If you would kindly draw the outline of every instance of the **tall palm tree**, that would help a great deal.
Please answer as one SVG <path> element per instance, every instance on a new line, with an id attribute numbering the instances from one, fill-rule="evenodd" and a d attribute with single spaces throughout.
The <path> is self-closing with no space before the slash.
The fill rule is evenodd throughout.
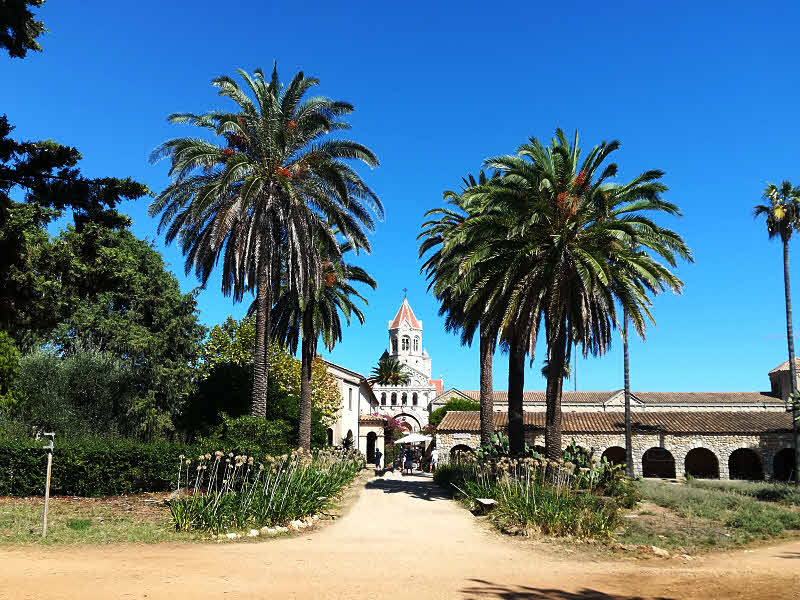
<path id="1" fill-rule="evenodd" d="M 793 234 L 800 226 L 800 187 L 793 186 L 790 181 L 784 180 L 779 187 L 770 182 L 762 194 L 767 203 L 754 206 L 754 217 L 765 216 L 769 239 L 780 237 L 783 249 L 783 268 L 787 337 L 793 421 L 793 437 L 795 456 L 794 480 L 796 485 L 800 485 L 800 413 L 797 400 L 797 374 L 795 361 L 790 284 L 789 253 L 789 243 Z"/>
<path id="2" fill-rule="evenodd" d="M 187 273 L 193 269 L 204 286 L 216 264 L 222 259 L 222 292 L 240 302 L 246 292 L 256 292 L 256 337 L 252 414 L 262 416 L 267 413 L 267 348 L 271 334 L 271 307 L 283 272 L 290 275 L 286 281 L 296 297 L 304 298 L 316 292 L 312 288 L 320 279 L 321 263 L 311 250 L 325 238 L 332 253 L 338 245 L 330 227 L 338 227 L 344 237 L 358 248 L 370 248 L 365 231 L 374 231 L 373 213 L 382 219 L 383 209 L 377 196 L 345 161 L 353 159 L 375 167 L 379 160 L 365 145 L 329 135 L 351 127 L 340 118 L 354 111 L 351 104 L 322 97 L 304 97 L 319 81 L 298 72 L 286 88 L 279 82 L 276 66 L 268 80 L 259 68 L 251 75 L 239 69 L 244 87 L 226 75 L 212 80 L 220 95 L 235 101 L 234 112 L 213 111 L 203 114 L 180 113 L 169 116 L 168 122 L 190 124 L 211 133 L 214 138 L 185 137 L 168 140 L 152 153 L 151 162 L 169 157 L 172 182 L 150 206 L 150 215 L 161 214 L 159 231 L 165 230 L 168 244 L 179 237 Z"/>
<path id="3" fill-rule="evenodd" d="M 481 287 L 491 290 L 488 305 L 501 312 L 500 337 L 509 350 L 509 435 L 513 453 L 522 451 L 524 444 L 522 428 L 522 397 L 525 354 L 533 355 L 540 328 L 544 326 L 548 365 L 545 437 L 547 457 L 556 458 L 561 454 L 561 398 L 565 363 L 569 364 L 572 338 L 577 340 L 585 356 L 605 353 L 611 342 L 611 329 L 617 326 L 616 302 L 626 309 L 637 332 L 644 336 L 645 320 L 654 321 L 649 309 L 652 295 L 666 288 L 679 292 L 683 284 L 671 271 L 644 252 L 635 250 L 638 243 L 675 263 L 675 255 L 691 259 L 689 250 L 677 235 L 645 235 L 654 225 L 644 212 L 655 211 L 678 215 L 677 207 L 661 200 L 660 195 L 665 190 L 660 171 L 648 171 L 626 184 L 612 184 L 608 180 L 617 174 L 617 165 L 604 162 L 620 145 L 617 141 L 596 146 L 582 159 L 576 136 L 571 144 L 560 129 L 548 148 L 533 138 L 518 148 L 517 154 L 488 159 L 485 166 L 499 170 L 503 176 L 477 192 L 484 204 L 483 212 L 492 215 L 493 235 L 486 237 L 465 261 L 481 273 Z M 473 294 L 467 302 L 467 311 L 479 295 Z"/>
<path id="4" fill-rule="evenodd" d="M 356 303 L 355 298 L 367 305 L 367 300 L 353 287 L 353 283 L 362 283 L 375 290 L 377 284 L 362 268 L 349 264 L 340 259 L 323 262 L 320 284 L 314 294 L 304 299 L 294 296 L 291 286 L 285 284 L 273 310 L 275 322 L 273 337 L 294 353 L 300 340 L 301 352 L 301 391 L 298 447 L 310 451 L 311 435 L 312 384 L 312 368 L 320 336 L 327 350 L 332 350 L 342 338 L 343 327 L 340 315 L 344 316 L 348 326 L 353 315 L 363 324 L 365 320 L 364 315 Z M 342 256 L 353 249 L 353 245 L 344 240 L 339 249 Z"/>
<path id="5" fill-rule="evenodd" d="M 430 281 L 429 287 L 440 301 L 439 314 L 446 316 L 445 325 L 447 331 L 461 330 L 461 345 L 471 345 L 477 328 L 479 337 L 480 397 L 481 414 L 480 418 L 481 444 L 488 444 L 494 429 L 493 418 L 493 378 L 492 374 L 493 356 L 496 348 L 497 330 L 490 318 L 480 307 L 468 313 L 464 311 L 465 298 L 456 296 L 454 283 L 464 277 L 471 279 L 476 272 L 464 273 L 459 267 L 458 257 L 469 249 L 464 245 L 472 242 L 459 235 L 461 226 L 467 218 L 476 216 L 479 205 L 469 202 L 470 189 L 486 185 L 489 180 L 483 170 L 477 178 L 471 174 L 462 179 L 462 188 L 460 192 L 449 190 L 444 192 L 443 199 L 449 206 L 428 211 L 425 217 L 439 217 L 424 223 L 418 239 L 422 239 L 419 252 L 420 257 L 433 250 L 421 268 Z"/>
<path id="6" fill-rule="evenodd" d="M 376 367 L 373 368 L 372 375 L 368 380 L 370 383 L 384 386 L 392 385 L 393 386 L 406 386 L 410 381 L 410 375 L 402 362 L 397 359 L 392 358 L 385 352 L 380 358 Z"/>

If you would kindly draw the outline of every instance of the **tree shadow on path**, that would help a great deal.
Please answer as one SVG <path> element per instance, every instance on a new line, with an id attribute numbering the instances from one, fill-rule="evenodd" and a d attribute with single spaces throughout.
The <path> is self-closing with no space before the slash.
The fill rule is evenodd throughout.
<path id="1" fill-rule="evenodd" d="M 399 479 L 391 479 L 379 477 L 369 481 L 366 485 L 366 489 L 377 489 L 389 494 L 406 494 L 412 497 L 428 501 L 451 498 L 440 487 L 431 480 Z"/>
<path id="2" fill-rule="evenodd" d="M 673 600 L 665 597 L 650 597 L 609 594 L 600 591 L 587 588 L 576 592 L 570 592 L 563 590 L 551 588 L 538 588 L 526 586 L 515 586 L 500 584 L 478 579 L 470 579 L 471 585 L 460 590 L 464 598 L 470 600 L 487 600 L 491 599 L 508 600 Z"/>

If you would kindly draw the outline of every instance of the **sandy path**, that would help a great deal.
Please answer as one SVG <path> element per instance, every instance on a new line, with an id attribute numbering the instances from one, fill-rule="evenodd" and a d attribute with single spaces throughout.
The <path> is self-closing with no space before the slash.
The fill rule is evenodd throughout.
<path id="1" fill-rule="evenodd" d="M 760 599 L 800 597 L 800 542 L 728 554 L 685 565 L 673 560 L 659 561 L 603 562 L 577 561 L 536 550 L 481 528 L 468 513 L 441 495 L 430 479 L 392 475 L 370 481 L 346 518 L 317 532 L 258 543 L 5 549 L 0 550 L 0 599 L 113 599 L 255 598 L 340 599 L 351 598 L 517 600 L 631 600 L 635 598 L 737 598 Z"/>

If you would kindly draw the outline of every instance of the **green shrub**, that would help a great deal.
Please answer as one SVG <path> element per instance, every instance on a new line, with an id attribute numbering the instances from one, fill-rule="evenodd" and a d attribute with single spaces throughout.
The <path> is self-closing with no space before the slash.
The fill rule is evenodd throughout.
<path id="1" fill-rule="evenodd" d="M 365 464 L 363 456 L 357 453 L 348 452 L 340 454 L 321 452 L 312 458 L 297 452 L 279 457 L 263 457 L 263 464 L 245 455 L 230 457 L 217 453 L 209 454 L 188 472 L 184 482 L 191 493 L 185 497 L 171 501 L 169 505 L 173 524 L 177 530 L 201 529 L 217 532 L 233 529 L 247 529 L 283 523 L 310 515 L 330 503 L 331 499 L 348 483 Z"/>
<path id="2" fill-rule="evenodd" d="M 89 440 L 60 442 L 57 436 L 54 452 L 51 485 L 51 495 L 98 496 L 174 490 L 177 484 L 177 457 L 182 454 L 192 456 L 199 452 L 196 448 L 166 443 L 141 443 L 123 440 Z M 9 440 L 0 445 L 0 495 L 29 496 L 41 496 L 44 492 L 46 465 L 46 454 L 40 443 Z"/>
<path id="3" fill-rule="evenodd" d="M 480 411 L 480 403 L 476 401 L 460 397 L 455 397 L 448 400 L 445 405 L 436 409 L 431 412 L 428 420 L 430 425 L 436 427 L 440 424 L 447 412 L 452 411 Z"/>
<path id="4" fill-rule="evenodd" d="M 214 428 L 209 436 L 200 438 L 198 444 L 206 448 L 223 448 L 227 451 L 237 454 L 279 454 L 290 452 L 296 446 L 293 442 L 293 430 L 291 424 L 285 420 L 266 420 L 262 418 L 246 415 L 233 418 L 221 413 L 221 424 Z"/>
<path id="5" fill-rule="evenodd" d="M 96 435 L 124 435 L 134 433 L 137 428 L 132 412 L 136 403 L 137 381 L 132 371 L 121 361 L 106 353 L 95 350 L 76 349 L 74 353 L 64 357 L 43 351 L 36 351 L 23 357 L 20 364 L 16 387 L 24 400 L 17 405 L 11 414 L 15 419 L 29 425 L 56 432 L 58 438 L 75 438 Z"/>

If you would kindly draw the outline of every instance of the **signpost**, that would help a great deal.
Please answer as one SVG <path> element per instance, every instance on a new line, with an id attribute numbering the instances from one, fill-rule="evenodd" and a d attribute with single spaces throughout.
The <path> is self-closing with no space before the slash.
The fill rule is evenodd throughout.
<path id="1" fill-rule="evenodd" d="M 42 527 L 42 537 L 46 537 L 47 523 L 47 513 L 50 489 L 50 484 L 52 467 L 52 463 L 54 443 L 54 433 L 43 433 L 44 437 L 50 438 L 48 445 L 44 446 L 43 449 L 47 450 L 47 464 L 45 492 Z"/>

